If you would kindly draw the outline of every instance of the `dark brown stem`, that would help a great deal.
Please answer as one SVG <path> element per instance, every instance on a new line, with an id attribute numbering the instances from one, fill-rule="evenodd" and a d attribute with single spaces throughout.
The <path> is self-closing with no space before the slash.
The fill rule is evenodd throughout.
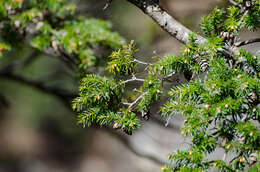
<path id="1" fill-rule="evenodd" d="M 252 39 L 244 41 L 236 42 L 235 45 L 236 46 L 238 47 L 250 44 L 258 42 L 260 42 L 260 38 L 255 38 L 253 39 Z"/>
<path id="2" fill-rule="evenodd" d="M 137 156 L 143 158 L 147 159 L 159 165 L 166 164 L 166 162 L 160 159 L 155 156 L 145 153 L 142 152 L 138 150 L 137 149 L 130 141 L 128 138 L 121 134 L 117 132 L 112 129 L 107 129 L 103 130 L 105 131 L 112 135 L 112 136 L 117 138 L 124 146 L 128 148 L 128 150 L 129 150 Z"/>

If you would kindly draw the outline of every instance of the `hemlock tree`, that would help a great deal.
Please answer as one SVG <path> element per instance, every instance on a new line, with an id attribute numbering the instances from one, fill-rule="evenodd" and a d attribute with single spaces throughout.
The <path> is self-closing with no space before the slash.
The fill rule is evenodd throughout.
<path id="1" fill-rule="evenodd" d="M 31 84 L 40 89 L 56 95 L 67 102 L 73 98 L 72 108 L 78 113 L 78 122 L 84 127 L 93 125 L 98 126 L 105 126 L 121 130 L 128 134 L 141 127 L 140 116 L 147 120 L 151 115 L 151 105 L 160 101 L 163 96 L 169 96 L 168 101 L 161 107 L 160 112 L 162 118 L 169 117 L 181 112 L 185 119 L 182 129 L 182 135 L 191 138 L 191 146 L 186 150 L 181 150 L 169 154 L 169 164 L 162 167 L 162 171 L 206 171 L 214 169 L 221 171 L 260 171 L 260 130 L 260 56 L 249 52 L 240 47 L 260 41 L 259 37 L 241 42 L 238 38 L 242 29 L 253 31 L 259 29 L 260 19 L 260 0 L 229 0 L 230 6 L 223 8 L 214 8 L 210 14 L 202 18 L 200 25 L 203 36 L 192 32 L 169 15 L 159 4 L 157 0 L 126 0 L 140 9 L 173 37 L 183 43 L 184 47 L 179 56 L 171 55 L 160 57 L 153 63 L 140 61 L 136 56 L 138 50 L 133 40 L 127 44 L 119 34 L 111 31 L 111 24 L 105 21 L 83 17 L 76 15 L 76 6 L 64 0 L 0 0 L 1 42 L 0 47 L 1 55 L 7 51 L 17 51 L 21 45 L 28 45 L 41 52 L 55 56 L 63 61 L 70 67 L 77 71 L 80 84 L 78 96 L 60 89 L 49 87 L 41 83 L 30 80 L 15 72 L 16 67 L 27 63 L 28 59 L 10 64 L 0 70 L 0 77 L 8 77 L 26 83 Z M 109 61 L 106 67 L 106 76 L 101 76 L 91 72 L 91 68 L 97 66 L 97 61 L 101 60 L 96 49 L 104 46 L 116 50 L 108 57 Z M 178 73 L 183 73 L 188 82 L 166 91 L 165 84 L 173 82 L 171 78 Z M 209 160 L 208 155 L 214 152 L 218 147 L 225 151 L 222 160 Z M 140 82 L 142 86 L 129 90 L 127 86 L 133 82 Z M 107 1 L 106 9 L 110 5 L 111 1 Z M 141 66 L 144 71 L 139 71 Z M 228 155 L 232 159 L 226 159 Z"/>

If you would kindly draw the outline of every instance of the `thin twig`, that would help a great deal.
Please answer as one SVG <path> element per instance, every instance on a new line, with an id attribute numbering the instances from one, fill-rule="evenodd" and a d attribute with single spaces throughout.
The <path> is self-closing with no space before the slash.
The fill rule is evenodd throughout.
<path id="1" fill-rule="evenodd" d="M 143 93 L 133 102 L 129 104 L 129 107 L 130 109 L 138 103 L 148 92 L 145 92 Z"/>
<path id="2" fill-rule="evenodd" d="M 248 40 L 244 41 L 236 42 L 234 45 L 238 47 L 250 44 L 258 42 L 260 42 L 260 38 L 255 38 Z"/>
<path id="3" fill-rule="evenodd" d="M 229 164 L 230 164 L 235 160 L 240 157 L 241 157 L 242 153 L 240 153 L 240 154 L 236 156 L 232 159 L 230 160 Z"/>
<path id="4" fill-rule="evenodd" d="M 114 87 L 116 88 L 121 85 L 131 82 L 138 81 L 139 82 L 143 82 L 146 80 L 139 78 L 137 78 L 133 75 L 131 79 L 126 80 L 122 82 L 121 82 Z"/>
<path id="5" fill-rule="evenodd" d="M 231 4 L 237 7 L 242 8 L 243 6 L 242 5 L 238 3 L 233 0 L 228 0 Z"/>
<path id="6" fill-rule="evenodd" d="M 153 64 L 145 62 L 135 59 L 133 59 L 133 62 L 137 62 L 137 63 L 150 66 L 151 65 Z"/>
<path id="7" fill-rule="evenodd" d="M 107 0 L 105 7 L 102 9 L 105 10 L 111 5 L 112 1 L 113 0 Z"/>
<path id="8" fill-rule="evenodd" d="M 169 74 L 162 79 L 163 81 L 167 80 L 173 76 L 173 75 L 177 73 L 175 72 L 173 72 Z"/>
<path id="9" fill-rule="evenodd" d="M 150 118 L 150 119 L 160 126 L 161 126 L 167 129 L 175 130 L 179 130 L 180 129 L 179 126 L 176 126 L 169 123 L 166 127 L 166 125 L 167 121 L 163 120 L 162 118 L 156 117 L 157 116 L 152 114 Z"/>
<path id="10" fill-rule="evenodd" d="M 147 153 L 141 152 L 138 150 L 136 148 L 129 140 L 129 139 L 122 135 L 111 129 L 105 129 L 107 130 L 103 130 L 105 131 L 117 138 L 123 145 L 129 149 L 127 150 L 129 150 L 137 156 L 141 158 L 147 159 L 159 165 L 166 164 L 166 161 L 160 159 L 156 156 L 151 155 Z"/>
<path id="11" fill-rule="evenodd" d="M 126 80 L 120 83 L 121 84 L 126 84 L 126 83 L 135 81 L 144 82 L 145 80 L 144 79 L 136 78 L 131 78 L 133 79 Z"/>
<path id="12" fill-rule="evenodd" d="M 222 159 L 225 163 L 226 160 L 227 154 L 226 150 L 225 152 Z"/>
<path id="13" fill-rule="evenodd" d="M 142 93 L 142 91 L 141 91 L 136 88 L 134 88 L 133 91 L 135 92 Z"/>
<path id="14" fill-rule="evenodd" d="M 240 26 L 248 13 L 249 13 L 249 10 L 246 10 L 241 18 L 238 23 L 238 26 Z"/>
<path id="15" fill-rule="evenodd" d="M 131 104 L 131 103 L 124 102 L 121 104 L 128 106 L 132 105 Z"/>

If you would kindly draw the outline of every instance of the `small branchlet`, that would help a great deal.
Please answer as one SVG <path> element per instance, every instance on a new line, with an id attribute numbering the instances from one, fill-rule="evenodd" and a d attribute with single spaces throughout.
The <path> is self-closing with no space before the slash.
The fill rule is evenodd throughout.
<path id="1" fill-rule="evenodd" d="M 108 9 L 111 4 L 113 0 L 106 0 L 106 4 L 103 9 L 104 10 Z"/>

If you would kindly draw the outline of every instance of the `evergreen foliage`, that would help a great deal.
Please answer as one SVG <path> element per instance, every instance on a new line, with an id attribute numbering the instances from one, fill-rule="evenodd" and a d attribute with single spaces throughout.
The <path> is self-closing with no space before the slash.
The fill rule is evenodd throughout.
<path id="1" fill-rule="evenodd" d="M 226 8 L 216 8 L 207 16 L 203 18 L 200 25 L 203 33 L 208 40 L 202 45 L 196 44 L 197 34 L 190 35 L 189 44 L 185 45 L 179 56 L 171 55 L 160 57 L 154 64 L 138 60 L 137 55 L 138 50 L 133 40 L 128 45 L 118 33 L 111 31 L 111 24 L 106 21 L 75 15 L 76 5 L 68 3 L 64 0 L 31 0 L 27 1 L 19 0 L 0 0 L 1 39 L 0 50 L 0 57 L 3 51 L 15 49 L 28 40 L 27 35 L 30 35 L 29 44 L 38 50 L 60 56 L 64 56 L 78 67 L 80 84 L 78 97 L 73 100 L 73 109 L 78 115 L 78 122 L 85 127 L 94 125 L 112 127 L 116 129 L 120 129 L 129 134 L 140 127 L 140 116 L 147 120 L 149 119 L 151 107 L 154 103 L 158 103 L 166 92 L 169 99 L 160 109 L 161 117 L 170 117 L 179 113 L 183 115 L 185 120 L 181 130 L 184 136 L 191 138 L 191 146 L 186 150 L 179 150 L 169 154 L 169 164 L 161 168 L 163 172 L 177 171 L 208 171 L 214 169 L 221 171 L 260 171 L 260 66 L 260 56 L 241 49 L 239 53 L 227 55 L 223 52 L 229 47 L 235 46 L 238 37 L 242 29 L 255 30 L 260 26 L 260 0 L 234 0 L 235 4 Z M 89 74 L 88 68 L 94 65 L 97 58 L 93 49 L 100 46 L 106 46 L 116 50 L 110 54 L 107 66 L 108 75 L 104 76 Z M 171 82 L 172 76 L 178 73 L 183 73 L 187 80 L 184 84 L 176 86 L 167 91 L 164 84 Z M 224 150 L 223 160 L 209 160 L 209 155 L 220 149 Z M 133 82 L 138 82 L 133 90 L 128 84 Z M 227 155 L 232 159 L 226 159 Z"/>
<path id="2" fill-rule="evenodd" d="M 101 126 L 105 125 L 106 126 L 112 125 L 114 128 L 119 129 L 119 128 L 123 129 L 126 133 L 131 134 L 132 131 L 136 129 L 140 126 L 140 122 L 138 118 L 130 111 L 128 109 L 122 108 L 120 106 L 122 99 L 123 84 L 118 85 L 111 79 L 103 78 L 99 76 L 94 75 L 90 74 L 92 75 L 88 75 L 81 80 L 81 85 L 79 89 L 79 97 L 73 100 L 73 109 L 79 113 L 78 117 L 79 121 L 84 127 L 94 125 L 96 124 Z"/>
<path id="3" fill-rule="evenodd" d="M 135 55 L 138 51 L 139 50 L 135 48 L 135 44 L 134 41 L 131 41 L 130 44 L 124 45 L 120 50 L 113 52 L 112 53 L 110 56 L 111 61 L 108 63 L 108 67 L 107 68 L 111 73 L 115 74 L 119 74 L 123 75 L 132 74 L 135 68 L 134 57 Z"/>
<path id="4" fill-rule="evenodd" d="M 76 9 L 76 5 L 68 2 L 65 0 L 48 0 L 44 1 L 40 0 L 30 0 L 26 1 L 22 0 L 0 0 L 0 15 L 2 35 L 1 33 L 2 42 L 10 46 L 9 47 L 13 48 L 17 47 L 24 42 L 30 34 L 30 40 L 29 44 L 33 47 L 42 51 L 49 53 L 61 55 L 72 56 L 81 69 L 87 70 L 87 67 L 95 65 L 96 58 L 93 49 L 99 46 L 107 46 L 113 48 L 118 48 L 124 43 L 124 39 L 117 33 L 111 31 L 111 25 L 109 22 L 98 19 L 91 18 L 75 15 Z"/>

